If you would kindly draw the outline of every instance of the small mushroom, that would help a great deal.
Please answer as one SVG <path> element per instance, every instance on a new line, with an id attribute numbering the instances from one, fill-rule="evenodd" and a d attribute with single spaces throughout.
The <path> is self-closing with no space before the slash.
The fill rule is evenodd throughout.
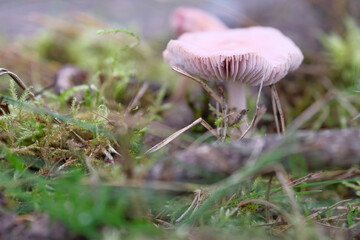
<path id="1" fill-rule="evenodd" d="M 187 7 L 183 6 L 176 9 L 172 14 L 170 20 L 172 28 L 178 36 L 184 33 L 190 32 L 213 31 L 225 30 L 228 28 L 220 19 L 197 8 L 191 7 Z"/>
<path id="2" fill-rule="evenodd" d="M 163 53 L 164 58 L 170 66 L 174 66 L 183 70 L 190 74 L 198 76 L 206 80 L 218 82 L 226 82 L 228 86 L 228 102 L 229 106 L 243 111 L 246 107 L 245 85 L 255 86 L 260 85 L 262 81 L 264 86 L 273 84 L 284 78 L 287 73 L 296 70 L 303 60 L 303 55 L 299 48 L 294 44 L 292 40 L 282 34 L 279 30 L 269 27 L 264 27 L 258 26 L 248 28 L 224 30 L 220 32 L 216 31 L 185 33 L 177 40 L 171 40 L 168 44 L 166 49 Z"/>

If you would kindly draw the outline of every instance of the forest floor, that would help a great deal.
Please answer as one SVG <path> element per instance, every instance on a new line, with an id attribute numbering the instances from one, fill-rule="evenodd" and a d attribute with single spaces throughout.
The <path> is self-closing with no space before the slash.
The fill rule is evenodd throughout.
<path id="1" fill-rule="evenodd" d="M 345 22 L 342 35 L 324 35 L 320 41 L 323 50 L 321 54 L 310 54 L 306 51 L 304 63 L 297 72 L 290 74 L 276 86 L 286 122 L 286 136 L 278 135 L 272 109 L 270 88 L 264 88 L 259 104 L 263 111 L 251 133 L 251 138 L 238 140 L 236 124 L 228 129 L 228 134 L 223 142 L 207 130 L 219 128 L 223 120 L 215 108 L 215 101 L 195 82 L 189 81 L 183 94 L 178 94 L 182 76 L 171 69 L 160 56 L 167 40 L 146 42 L 130 31 L 124 29 L 100 30 L 108 28 L 106 24 L 87 15 L 75 15 L 76 23 L 47 16 L 38 16 L 33 20 L 45 25 L 46 29 L 31 40 L 3 41 L 0 52 L 0 235 L 2 239 L 55 239 L 242 239 L 352 239 L 360 239 L 360 162 L 357 144 L 360 139 L 358 114 L 360 109 L 358 64 L 360 31 L 354 20 L 348 18 Z M 249 88 L 247 120 L 252 119 L 256 113 L 256 98 L 258 89 Z"/>

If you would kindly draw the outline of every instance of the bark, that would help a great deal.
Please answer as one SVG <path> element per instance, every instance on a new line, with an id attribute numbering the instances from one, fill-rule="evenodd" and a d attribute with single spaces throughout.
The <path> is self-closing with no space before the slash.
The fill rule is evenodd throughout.
<path id="1" fill-rule="evenodd" d="M 271 135 L 264 137 L 260 137 L 227 143 L 223 143 L 205 144 L 198 147 L 177 152 L 158 161 L 149 172 L 148 176 L 150 179 L 167 180 L 185 180 L 212 179 L 225 177 L 244 166 L 258 160 L 265 154 L 274 154 L 279 155 L 279 161 L 288 169 L 291 162 L 298 161 L 304 161 L 310 171 L 315 171 L 333 168 L 347 169 L 360 164 L 360 129 L 343 129 L 344 130 L 301 131 L 285 136 Z M 267 168 L 262 168 L 262 172 L 268 171 L 272 164 L 268 164 Z"/>

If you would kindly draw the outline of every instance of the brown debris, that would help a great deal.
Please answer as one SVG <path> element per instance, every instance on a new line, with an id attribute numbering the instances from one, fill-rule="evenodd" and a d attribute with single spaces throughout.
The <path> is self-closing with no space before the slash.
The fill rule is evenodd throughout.
<path id="1" fill-rule="evenodd" d="M 69 232 L 63 225 L 57 222 L 50 220 L 49 216 L 45 215 L 19 215 L 8 213 L 0 213 L 0 238 L 3 239 L 13 240 L 18 239 L 21 235 L 21 239 L 28 240 L 38 240 L 47 239 L 51 240 L 72 239 L 86 239 L 69 233 Z"/>
<path id="2" fill-rule="evenodd" d="M 60 68 L 56 74 L 55 81 L 55 89 L 56 93 L 60 94 L 63 91 L 73 87 L 77 85 L 80 85 L 84 83 L 87 77 L 87 73 L 84 71 L 78 68 L 71 65 L 66 65 L 61 68 Z"/>
<path id="3" fill-rule="evenodd" d="M 10 114 L 9 106 L 8 103 L 4 102 L 5 103 L 2 103 L 3 97 L 1 97 L 0 100 L 0 116 L 4 115 L 5 114 Z"/>

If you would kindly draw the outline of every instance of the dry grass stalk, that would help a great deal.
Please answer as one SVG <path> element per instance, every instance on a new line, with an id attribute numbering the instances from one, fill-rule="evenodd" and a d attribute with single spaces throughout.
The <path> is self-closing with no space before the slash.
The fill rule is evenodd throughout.
<path id="1" fill-rule="evenodd" d="M 273 176 L 272 174 L 269 178 L 266 191 L 266 201 L 270 202 L 270 196 L 271 186 L 273 178 Z M 267 206 L 265 207 L 266 223 L 269 224 L 270 222 L 270 216 L 269 207 Z"/>
<path id="2" fill-rule="evenodd" d="M 311 179 L 315 178 L 319 176 L 324 172 L 322 171 L 316 171 L 318 172 L 310 173 L 307 175 L 299 179 L 293 181 L 289 183 L 288 184 L 289 187 L 292 187 L 300 184 L 309 180 L 310 179 Z"/>
<path id="3" fill-rule="evenodd" d="M 311 173 L 301 178 L 300 178 L 288 183 L 288 187 L 293 187 L 298 185 L 311 179 L 313 179 L 319 177 L 323 172 L 324 171 L 319 171 L 317 172 Z M 280 191 L 282 190 L 280 189 L 281 190 L 271 192 L 270 195 L 273 195 L 279 192 Z"/>
<path id="4" fill-rule="evenodd" d="M 298 204 L 297 203 L 295 195 L 293 189 L 290 187 L 288 182 L 285 176 L 287 175 L 284 168 L 280 165 L 275 166 L 275 171 L 277 178 L 281 184 L 283 188 L 284 192 L 288 197 L 290 201 L 291 207 L 294 213 L 294 220 L 296 221 L 294 225 L 295 229 L 296 229 L 297 233 L 301 235 L 301 231 L 303 230 L 305 226 L 305 222 L 303 217 L 301 214 L 301 210 Z"/>
<path id="5" fill-rule="evenodd" d="M 0 76 L 3 75 L 7 74 L 17 83 L 20 88 L 24 91 L 28 90 L 29 91 L 29 95 L 31 99 L 34 99 L 34 95 L 33 93 L 19 77 L 14 73 L 4 68 L 0 68 Z"/>
<path id="6" fill-rule="evenodd" d="M 347 203 L 353 199 L 347 199 L 338 202 L 332 205 L 310 215 L 305 218 L 305 221 L 309 221 L 314 219 L 318 216 L 325 212 L 338 206 Z M 284 226 L 282 230 L 280 231 L 283 232 L 285 231 L 293 225 L 289 224 L 285 226 Z"/>
<path id="7" fill-rule="evenodd" d="M 220 103 L 216 102 L 216 118 L 218 119 L 220 117 L 219 104 Z M 221 135 L 221 131 L 220 126 L 217 126 L 216 130 L 218 135 Z"/>
<path id="8" fill-rule="evenodd" d="M 272 99 L 273 105 L 273 109 L 275 104 L 276 110 L 274 108 L 274 114 L 275 122 L 277 126 L 277 130 L 280 131 L 278 130 L 279 126 L 279 121 L 277 118 L 277 112 L 279 112 L 280 124 L 281 128 L 280 132 L 284 134 L 285 132 L 285 120 L 281 105 L 277 90 L 276 89 L 275 84 L 274 84 L 270 86 L 271 90 Z M 276 112 L 276 116 L 275 114 Z"/>
<path id="9" fill-rule="evenodd" d="M 144 82 L 134 98 L 133 99 L 126 109 L 124 115 L 125 116 L 135 107 L 139 100 L 140 100 L 147 90 L 149 86 L 149 83 L 145 82 L 145 84 Z"/>
<path id="10" fill-rule="evenodd" d="M 295 118 L 288 128 L 288 131 L 294 131 L 301 127 L 301 126 L 309 120 L 317 113 L 331 100 L 335 97 L 335 93 L 333 90 L 329 90 L 323 98 L 318 100 L 309 107 L 304 111 L 299 116 Z"/>
<path id="11" fill-rule="evenodd" d="M 226 103 L 225 97 L 224 96 L 222 87 L 219 86 L 220 93 L 222 102 L 222 112 L 223 118 L 222 122 L 223 128 L 222 126 L 220 137 L 220 141 L 225 141 L 227 135 L 228 123 L 229 119 L 228 112 L 228 107 Z"/>
<path id="12" fill-rule="evenodd" d="M 225 140 L 227 134 L 228 122 L 229 119 L 227 114 L 228 110 L 228 107 L 226 101 L 224 97 L 222 88 L 218 89 L 220 90 L 220 96 L 209 87 L 205 82 L 198 78 L 193 76 L 181 69 L 177 67 L 173 66 L 171 66 L 172 69 L 177 72 L 195 81 L 201 85 L 207 93 L 209 93 L 214 99 L 221 107 L 223 117 L 223 121 L 222 122 L 223 128 L 221 129 L 217 129 L 218 135 L 220 135 L 220 140 L 223 141 Z"/>
<path id="13" fill-rule="evenodd" d="M 192 193 L 201 187 L 200 185 L 191 183 L 181 182 L 172 182 L 158 181 L 138 179 L 127 179 L 126 181 L 120 180 L 113 181 L 108 183 L 105 183 L 105 186 L 108 186 L 122 188 L 127 187 L 125 188 L 142 189 L 148 189 L 153 190 L 170 192 L 187 193 L 189 194 Z"/>
<path id="14" fill-rule="evenodd" d="M 342 205 L 351 201 L 353 199 L 345 199 L 347 200 L 343 200 L 336 203 L 328 207 L 324 208 L 319 211 L 312 214 L 308 216 L 307 216 L 306 220 L 310 220 L 315 218 L 323 213 L 340 205 Z"/>
<path id="15" fill-rule="evenodd" d="M 247 129 L 243 132 L 240 138 L 239 138 L 240 140 L 244 138 L 248 133 L 255 125 L 257 121 L 257 120 L 260 116 L 259 114 L 260 110 L 259 103 L 262 89 L 263 85 L 263 81 L 261 81 L 260 87 L 259 89 L 257 98 L 256 103 L 256 108 L 254 116 L 250 124 Z"/>
<path id="16" fill-rule="evenodd" d="M 320 82 L 323 86 L 329 90 L 335 91 L 334 92 L 336 99 L 341 106 L 353 117 L 355 117 L 357 114 L 358 116 L 358 111 L 356 107 L 354 107 L 347 97 L 344 97 L 342 93 L 336 88 L 328 77 L 323 77 Z"/>
<path id="17" fill-rule="evenodd" d="M 245 118 L 247 114 L 249 111 L 248 109 L 244 109 L 239 112 L 236 112 L 236 114 L 234 119 L 231 123 L 230 121 L 230 125 L 229 123 L 230 127 L 235 125 L 236 124 L 240 123 L 241 121 L 245 119 L 246 120 Z"/>
<path id="18" fill-rule="evenodd" d="M 275 99 L 272 94 L 272 102 L 273 114 L 276 126 L 277 133 L 280 134 L 281 134 L 281 132 L 279 122 L 276 103 L 275 100 Z"/>
<path id="19" fill-rule="evenodd" d="M 263 105 L 261 106 L 260 107 L 258 112 L 258 116 L 255 121 L 254 126 L 256 126 L 259 122 L 261 119 L 265 114 L 267 110 L 267 108 Z"/>
<path id="20" fill-rule="evenodd" d="M 293 190 L 291 189 L 289 184 L 285 176 L 287 175 L 283 167 L 279 165 L 278 164 L 275 168 L 276 175 L 283 188 L 284 192 L 287 194 L 294 212 L 300 216 L 300 209 L 297 203 Z"/>
<path id="21" fill-rule="evenodd" d="M 168 137 L 145 152 L 145 154 L 151 153 L 156 151 L 160 149 L 168 144 L 175 139 L 180 135 L 189 129 L 196 125 L 200 123 L 207 129 L 215 136 L 218 138 L 219 138 L 219 136 L 215 130 L 204 120 L 201 118 L 199 118 L 189 125 L 179 130 Z"/>
<path id="22" fill-rule="evenodd" d="M 183 70 L 174 66 L 171 66 L 172 69 L 177 72 L 195 81 L 201 85 L 207 93 L 208 92 L 214 99 L 214 100 L 220 104 L 220 106 L 223 106 L 224 103 L 219 95 L 210 88 L 205 82 L 200 79 L 193 76 L 189 74 Z"/>
<path id="23" fill-rule="evenodd" d="M 254 203 L 265 206 L 274 210 L 281 214 L 287 221 L 288 222 L 292 221 L 291 220 L 291 215 L 289 214 L 280 207 L 268 201 L 260 199 L 249 199 L 242 201 L 239 203 L 238 203 L 237 207 L 240 208 L 250 203 Z"/>
<path id="24" fill-rule="evenodd" d="M 175 223 L 179 223 L 189 212 L 193 207 L 195 207 L 193 213 L 195 212 L 197 208 L 196 208 L 199 204 L 199 202 L 201 198 L 201 192 L 200 190 L 196 190 L 195 192 L 195 196 L 193 201 L 189 207 L 175 222 Z"/>

